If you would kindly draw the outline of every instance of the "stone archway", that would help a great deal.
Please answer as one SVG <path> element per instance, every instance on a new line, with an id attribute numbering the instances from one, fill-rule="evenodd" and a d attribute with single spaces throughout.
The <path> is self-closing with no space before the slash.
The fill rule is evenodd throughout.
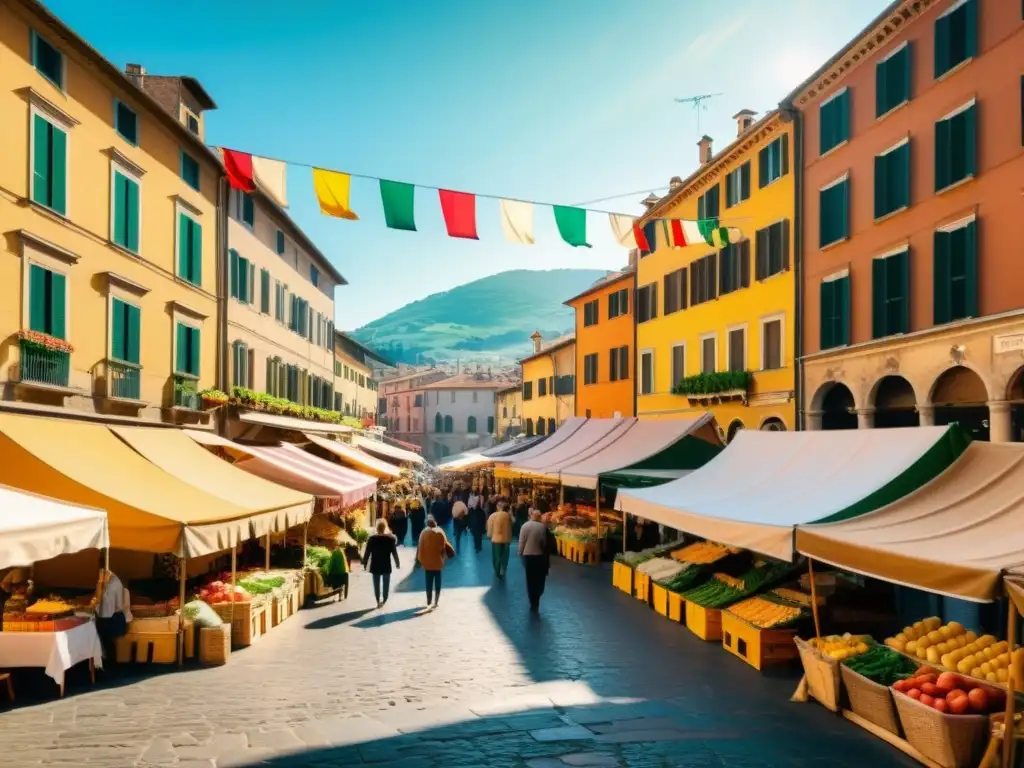
<path id="1" fill-rule="evenodd" d="M 884 376 L 874 385 L 871 403 L 874 408 L 874 428 L 915 427 L 920 426 L 920 419 L 917 410 L 917 398 L 912 385 L 906 378 L 897 374 Z"/>
<path id="2" fill-rule="evenodd" d="M 1006 396 L 1010 413 L 1010 440 L 1014 442 L 1024 442 L 1024 365 L 1015 371 L 1011 376 L 1007 387 Z"/>
<path id="3" fill-rule="evenodd" d="M 938 427 L 958 422 L 975 440 L 989 440 L 989 412 L 987 403 L 989 398 L 986 386 L 979 374 L 967 367 L 958 365 L 945 370 L 936 380 L 932 387 L 930 401 L 934 408 L 934 422 Z"/>
<path id="4" fill-rule="evenodd" d="M 771 417 L 764 420 L 759 429 L 762 431 L 786 432 L 786 427 L 784 423 L 780 418 L 775 417 Z"/>
<path id="5" fill-rule="evenodd" d="M 812 399 L 812 408 L 821 414 L 821 430 L 829 430 L 856 429 L 858 425 L 855 399 L 851 390 L 844 384 L 840 382 L 828 382 L 820 387 Z"/>
<path id="6" fill-rule="evenodd" d="M 745 429 L 744 423 L 740 420 L 736 418 L 729 426 L 726 437 L 726 444 L 731 443 L 740 432 Z"/>

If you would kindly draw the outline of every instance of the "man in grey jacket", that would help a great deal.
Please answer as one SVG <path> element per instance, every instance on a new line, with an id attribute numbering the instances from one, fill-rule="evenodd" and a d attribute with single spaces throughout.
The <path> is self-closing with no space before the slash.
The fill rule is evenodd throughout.
<path id="1" fill-rule="evenodd" d="M 525 572 L 527 592 L 530 603 L 530 610 L 535 613 L 539 611 L 539 603 L 544 591 L 548 568 L 547 528 L 541 521 L 540 511 L 532 511 L 531 520 L 523 525 L 519 534 L 518 552 L 523 563 Z"/>

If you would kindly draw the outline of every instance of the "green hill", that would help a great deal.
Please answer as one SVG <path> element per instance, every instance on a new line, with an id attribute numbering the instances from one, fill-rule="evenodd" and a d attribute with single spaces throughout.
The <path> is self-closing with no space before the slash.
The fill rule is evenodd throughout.
<path id="1" fill-rule="evenodd" d="M 464 361 L 493 360 L 499 357 L 507 361 L 525 354 L 531 349 L 530 335 L 538 329 L 548 341 L 574 328 L 573 310 L 562 303 L 582 291 L 607 273 L 601 270 L 587 269 L 560 269 L 546 271 L 513 270 L 487 277 L 413 302 L 354 331 L 354 338 L 398 362 L 416 363 L 460 359 Z"/>

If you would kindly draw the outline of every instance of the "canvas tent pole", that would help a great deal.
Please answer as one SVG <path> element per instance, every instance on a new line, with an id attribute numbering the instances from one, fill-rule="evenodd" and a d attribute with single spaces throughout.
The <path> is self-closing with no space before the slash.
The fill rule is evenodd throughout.
<path id="1" fill-rule="evenodd" d="M 1017 662 L 1018 654 L 1014 651 L 1017 643 L 1017 632 L 1018 614 L 1016 604 L 1011 597 L 1008 601 L 1009 605 L 1008 612 L 1007 641 L 1011 659 L 1010 672 L 1007 682 L 1007 692 L 1004 719 L 1003 746 L 1003 757 L 1002 764 L 1004 768 L 1011 768 L 1014 762 L 1015 742 L 1015 729 L 1014 725 L 1015 705 L 1015 696 L 1017 688 L 1017 677 L 1020 673 L 1020 666 Z"/>
<path id="2" fill-rule="evenodd" d="M 184 610 L 186 587 L 187 565 L 187 561 L 183 555 L 178 561 L 179 567 L 179 597 L 178 664 L 179 666 L 183 664 L 184 654 L 185 626 L 184 619 Z"/>
<path id="3" fill-rule="evenodd" d="M 811 601 L 812 613 L 815 629 L 816 638 L 820 641 L 821 635 L 820 622 L 818 608 L 816 584 L 813 567 L 813 560 L 808 557 L 808 564 L 811 595 Z"/>
<path id="4" fill-rule="evenodd" d="M 232 545 L 231 568 L 231 605 L 230 612 L 232 628 L 233 633 L 233 624 L 235 609 L 236 572 L 237 568 L 237 543 Z"/>
<path id="5" fill-rule="evenodd" d="M 596 515 L 596 525 L 597 535 L 599 542 L 599 547 L 602 535 L 601 520 L 601 506 L 600 487 L 600 483 L 598 482 L 596 493 L 596 503 L 595 507 Z"/>
<path id="6" fill-rule="evenodd" d="M 270 559 L 271 539 L 271 535 L 268 531 L 265 538 L 265 570 L 268 571 L 270 570 Z"/>
<path id="7" fill-rule="evenodd" d="M 623 554 L 625 555 L 628 550 L 627 543 L 628 545 L 628 515 L 624 508 L 622 514 L 623 543 Z"/>

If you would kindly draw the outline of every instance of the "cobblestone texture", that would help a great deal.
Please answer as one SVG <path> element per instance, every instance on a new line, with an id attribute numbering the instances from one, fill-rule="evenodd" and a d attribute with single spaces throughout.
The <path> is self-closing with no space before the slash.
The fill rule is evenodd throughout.
<path id="1" fill-rule="evenodd" d="M 556 562 L 539 617 L 529 615 L 521 570 L 513 557 L 506 583 L 493 580 L 487 548 L 481 554 L 465 551 L 448 567 L 439 610 L 423 610 L 422 573 L 409 571 L 413 553 L 405 551 L 396 589 L 384 611 L 374 610 L 369 578 L 356 573 L 348 601 L 305 609 L 250 648 L 237 652 L 224 668 L 101 672 L 96 689 L 90 689 L 80 669 L 70 674 L 67 699 L 54 701 L 44 678 L 19 674 L 19 707 L 0 711 L 0 766 L 164 766 L 216 768 L 374 765 L 378 768 L 452 767 L 685 766 L 692 768 L 885 767 L 915 765 L 900 754 L 815 704 L 790 704 L 794 675 L 764 676 L 610 587 L 609 571 Z"/>

